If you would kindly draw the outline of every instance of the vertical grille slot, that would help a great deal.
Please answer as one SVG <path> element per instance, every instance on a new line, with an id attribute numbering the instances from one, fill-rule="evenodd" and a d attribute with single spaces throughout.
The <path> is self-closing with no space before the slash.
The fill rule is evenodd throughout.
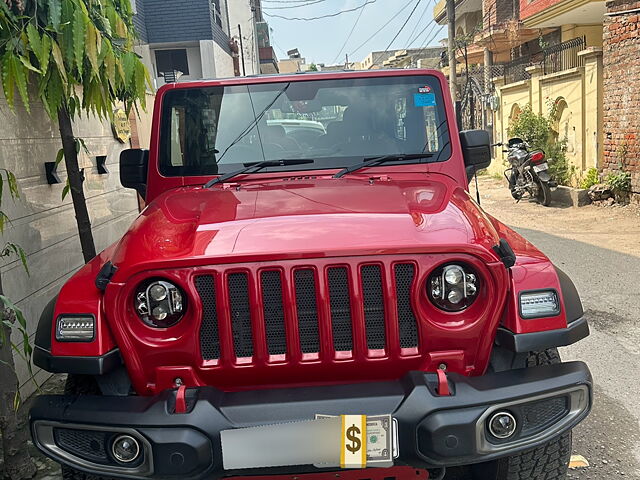
<path id="1" fill-rule="evenodd" d="M 302 353 L 319 353 L 318 313 L 316 295 L 316 283 L 314 271 L 310 269 L 295 270 L 294 276 L 296 299 L 296 306 L 299 330 L 300 345 Z"/>
<path id="2" fill-rule="evenodd" d="M 286 353 L 286 341 L 285 322 L 282 295 L 282 283 L 281 276 L 279 271 L 263 271 L 261 275 L 262 298 L 268 353 L 271 355 L 282 355 Z"/>
<path id="3" fill-rule="evenodd" d="M 395 270 L 395 277 L 397 304 L 397 309 L 400 339 L 400 344 L 401 348 L 413 348 L 418 347 L 418 335 L 416 317 L 411 302 L 411 289 L 415 275 L 415 266 L 412 264 L 396 264 L 394 268 Z"/>
<path id="4" fill-rule="evenodd" d="M 196 288 L 201 299 L 203 315 L 200 330 L 200 344 L 202 357 L 206 360 L 220 359 L 220 344 L 219 339 L 215 284 L 213 275 L 200 276 L 195 278 Z"/>
<path id="5" fill-rule="evenodd" d="M 370 349 L 385 349 L 385 320 L 384 299 L 382 287 L 382 273 L 379 265 L 364 265 L 361 270 L 363 302 L 363 306 L 366 330 L 367 346 Z"/>
<path id="6" fill-rule="evenodd" d="M 253 356 L 253 340 L 249 296 L 248 275 L 245 273 L 232 273 L 228 275 L 227 281 L 233 336 L 234 350 L 237 358 Z"/>
<path id="7" fill-rule="evenodd" d="M 328 278 L 332 326 L 334 349 L 337 351 L 349 351 L 353 349 L 352 328 L 350 297 L 348 278 L 348 270 L 344 267 L 334 267 L 328 269 Z"/>

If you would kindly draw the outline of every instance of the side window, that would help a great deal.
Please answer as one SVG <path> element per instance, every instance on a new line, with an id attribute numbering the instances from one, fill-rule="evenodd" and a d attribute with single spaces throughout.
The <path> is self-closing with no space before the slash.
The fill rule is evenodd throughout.
<path id="1" fill-rule="evenodd" d="M 171 155 L 170 160 L 172 166 L 183 166 L 184 162 L 183 158 L 185 142 L 185 111 L 184 107 L 173 107 L 171 112 L 170 139 L 170 147 Z"/>
<path id="2" fill-rule="evenodd" d="M 160 74 L 166 72 L 180 71 L 185 75 L 189 75 L 187 55 L 186 49 L 175 49 L 173 50 L 156 50 L 155 52 L 157 72 Z"/>

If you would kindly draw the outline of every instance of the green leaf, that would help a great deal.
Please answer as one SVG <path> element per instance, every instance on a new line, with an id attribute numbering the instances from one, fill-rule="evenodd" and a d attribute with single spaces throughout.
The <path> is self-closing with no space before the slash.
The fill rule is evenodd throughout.
<path id="1" fill-rule="evenodd" d="M 42 40 L 36 28 L 32 23 L 29 23 L 26 30 L 27 32 L 29 46 L 30 50 L 34 53 L 40 64 L 42 64 L 43 52 L 43 45 Z"/>
<path id="2" fill-rule="evenodd" d="M 137 59 L 134 53 L 130 52 L 126 52 L 122 59 L 122 64 L 124 72 L 124 82 L 127 87 L 135 86 L 135 70 Z"/>
<path id="3" fill-rule="evenodd" d="M 65 187 L 63 188 L 62 195 L 62 199 L 64 202 L 65 197 L 69 194 L 70 190 L 70 187 L 69 180 L 67 177 L 67 181 Z"/>
<path id="4" fill-rule="evenodd" d="M 5 248 L 5 252 L 6 250 L 8 254 L 3 256 L 8 256 L 12 252 L 19 257 L 22 263 L 23 267 L 28 274 L 30 274 L 27 263 L 27 259 L 26 254 L 24 250 L 21 246 L 8 242 Z"/>
<path id="5" fill-rule="evenodd" d="M 82 148 L 83 151 L 89 156 L 91 156 L 91 154 L 85 143 L 84 139 L 77 137 L 76 140 Z"/>
<path id="6" fill-rule="evenodd" d="M 52 54 L 58 70 L 60 76 L 64 84 L 68 83 L 67 82 L 67 76 L 65 67 L 64 62 L 60 48 L 56 42 L 52 40 Z"/>
<path id="7" fill-rule="evenodd" d="M 93 69 L 91 75 L 99 75 L 98 55 L 97 46 L 98 32 L 92 24 L 88 24 L 86 30 L 86 50 L 87 56 Z"/>
<path id="8" fill-rule="evenodd" d="M 39 74 L 43 74 L 41 70 L 34 67 L 28 58 L 24 56 L 20 56 L 19 59 L 23 66 L 27 68 L 27 69 Z"/>
<path id="9" fill-rule="evenodd" d="M 14 100 L 15 88 L 15 75 L 13 71 L 13 53 L 11 50 L 7 50 L 2 58 L 2 84 L 4 93 L 7 103 L 11 110 L 14 110 L 15 106 Z"/>
<path id="10" fill-rule="evenodd" d="M 57 167 L 60 163 L 64 158 L 64 149 L 62 148 L 61 147 L 57 153 L 55 162 Z"/>
<path id="11" fill-rule="evenodd" d="M 48 67 L 50 62 L 51 50 L 51 38 L 45 33 L 42 38 L 42 56 L 40 59 L 40 68 L 45 75 L 48 70 Z"/>
<path id="12" fill-rule="evenodd" d="M 85 34 L 87 18 L 82 9 L 76 7 L 74 14 L 72 32 L 73 30 L 73 46 L 75 62 L 78 71 L 82 76 L 83 68 L 85 41 Z"/>
<path id="13" fill-rule="evenodd" d="M 10 193 L 13 200 L 20 197 L 18 187 L 17 180 L 15 176 L 12 171 L 6 170 L 5 170 Z"/>
<path id="14" fill-rule="evenodd" d="M 61 20 L 62 8 L 62 4 L 61 0 L 48 0 L 49 12 L 49 21 L 56 31 L 59 28 Z"/>
<path id="15" fill-rule="evenodd" d="M 27 72 L 20 59 L 12 55 L 11 60 L 12 66 L 15 77 L 15 81 L 21 98 L 27 112 L 30 112 L 29 96 L 27 88 Z"/>
<path id="16" fill-rule="evenodd" d="M 2 233 L 4 232 L 4 228 L 6 224 L 6 223 L 10 221 L 9 217 L 2 211 L 0 211 L 0 233 Z"/>

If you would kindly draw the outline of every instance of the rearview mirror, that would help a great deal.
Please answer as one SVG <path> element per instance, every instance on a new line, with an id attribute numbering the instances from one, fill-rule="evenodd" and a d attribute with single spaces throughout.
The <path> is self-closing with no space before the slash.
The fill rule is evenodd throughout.
<path id="1" fill-rule="evenodd" d="M 460 138 L 465 166 L 469 180 L 477 170 L 487 168 L 491 162 L 491 142 L 489 132 L 485 130 L 468 130 L 460 132 Z"/>
<path id="2" fill-rule="evenodd" d="M 143 199 L 146 195 L 146 188 L 148 167 L 149 151 L 141 149 L 128 149 L 121 152 L 120 157 L 120 180 L 122 185 L 126 188 L 131 188 L 136 190 Z"/>

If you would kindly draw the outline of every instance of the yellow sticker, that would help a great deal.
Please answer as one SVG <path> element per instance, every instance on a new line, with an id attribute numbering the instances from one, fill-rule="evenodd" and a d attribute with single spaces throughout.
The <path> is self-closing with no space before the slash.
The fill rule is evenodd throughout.
<path id="1" fill-rule="evenodd" d="M 366 441 L 367 437 L 366 428 L 366 415 L 342 415 L 341 449 L 340 464 L 341 468 L 365 468 L 367 461 L 367 448 Z"/>

